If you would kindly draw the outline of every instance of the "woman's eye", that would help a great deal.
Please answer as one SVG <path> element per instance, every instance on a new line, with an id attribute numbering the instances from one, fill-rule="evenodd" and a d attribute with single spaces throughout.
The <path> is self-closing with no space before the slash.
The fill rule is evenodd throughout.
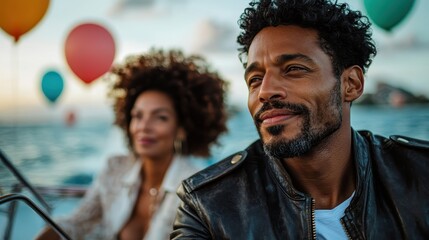
<path id="1" fill-rule="evenodd" d="M 158 116 L 158 119 L 162 121 L 167 121 L 168 119 L 168 117 L 166 116 Z"/>
<path id="2" fill-rule="evenodd" d="M 136 114 L 131 114 L 131 118 L 134 119 L 139 119 L 143 116 L 141 114 L 135 113 Z"/>

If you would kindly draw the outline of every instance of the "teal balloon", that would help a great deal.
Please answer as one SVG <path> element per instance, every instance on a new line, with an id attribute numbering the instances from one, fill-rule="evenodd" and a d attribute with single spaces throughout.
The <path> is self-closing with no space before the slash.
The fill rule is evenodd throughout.
<path id="1" fill-rule="evenodd" d="M 414 4 L 415 0 L 364 0 L 364 5 L 368 15 L 374 24 L 383 29 L 387 31 L 390 31 L 398 24 L 408 15 L 412 8 Z"/>
<path id="2" fill-rule="evenodd" d="M 52 103 L 56 102 L 56 101 L 61 94 L 64 88 L 64 82 L 62 77 L 58 72 L 54 71 L 48 71 L 43 75 L 41 85 L 42 91 L 46 98 Z"/>

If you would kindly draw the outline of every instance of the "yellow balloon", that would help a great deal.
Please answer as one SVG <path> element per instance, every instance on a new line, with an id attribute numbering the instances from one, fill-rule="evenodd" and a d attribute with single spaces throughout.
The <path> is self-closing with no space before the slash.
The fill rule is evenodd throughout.
<path id="1" fill-rule="evenodd" d="M 0 26 L 3 30 L 14 38 L 15 42 L 17 42 L 21 36 L 29 31 L 38 24 L 45 14 L 49 6 L 50 0 L 0 0 Z"/>

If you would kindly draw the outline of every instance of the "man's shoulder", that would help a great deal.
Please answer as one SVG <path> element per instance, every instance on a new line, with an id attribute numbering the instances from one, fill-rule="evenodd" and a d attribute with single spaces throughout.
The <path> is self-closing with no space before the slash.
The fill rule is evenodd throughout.
<path id="1" fill-rule="evenodd" d="M 390 135 L 389 137 L 385 137 L 378 135 L 376 135 L 369 131 L 359 131 L 359 134 L 368 140 L 373 144 L 382 146 L 384 148 L 400 148 L 414 150 L 412 149 L 418 150 L 429 151 L 429 141 L 401 135 Z"/>
<path id="2" fill-rule="evenodd" d="M 240 167 L 245 160 L 247 156 L 247 152 L 244 150 L 233 154 L 226 158 L 198 172 L 184 181 L 184 185 L 185 184 L 188 191 L 191 192 L 196 189 L 201 187 L 220 178 L 227 176 L 231 172 Z"/>
<path id="3" fill-rule="evenodd" d="M 369 158 L 376 167 L 372 170 L 384 176 L 384 178 L 389 178 L 395 173 L 397 178 L 401 176 L 406 178 L 421 179 L 424 181 L 429 181 L 429 170 L 427 166 L 429 163 L 429 141 L 398 135 L 392 135 L 389 137 L 385 137 L 377 135 L 373 135 L 369 132 L 363 132 L 359 131 L 360 135 L 368 142 L 368 146 L 366 148 L 371 157 Z M 368 157 L 367 153 L 362 153 L 363 158 Z"/>
<path id="4" fill-rule="evenodd" d="M 406 136 L 396 135 L 392 135 L 388 138 L 392 141 L 395 142 L 395 143 L 407 148 L 412 148 L 429 150 L 429 141 L 410 137 Z"/>
<path id="5" fill-rule="evenodd" d="M 261 141 L 257 140 L 244 150 L 235 153 L 212 165 L 200 171 L 188 178 L 183 181 L 183 188 L 184 186 L 189 193 L 208 184 L 228 177 L 234 171 L 243 167 L 246 161 L 251 161 L 249 160 L 255 156 L 255 152 L 261 152 L 260 146 L 260 142 Z"/>

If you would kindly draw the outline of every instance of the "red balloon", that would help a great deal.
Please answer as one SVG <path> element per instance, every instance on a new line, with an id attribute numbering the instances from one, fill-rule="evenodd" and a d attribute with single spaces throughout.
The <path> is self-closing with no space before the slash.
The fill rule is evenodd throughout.
<path id="1" fill-rule="evenodd" d="M 92 23 L 85 23 L 77 26 L 70 32 L 65 41 L 65 56 L 68 64 L 71 69 L 81 80 L 87 84 L 89 84 L 107 72 L 110 68 L 113 62 L 115 54 L 115 43 L 113 38 L 107 29 L 100 25 Z"/>

